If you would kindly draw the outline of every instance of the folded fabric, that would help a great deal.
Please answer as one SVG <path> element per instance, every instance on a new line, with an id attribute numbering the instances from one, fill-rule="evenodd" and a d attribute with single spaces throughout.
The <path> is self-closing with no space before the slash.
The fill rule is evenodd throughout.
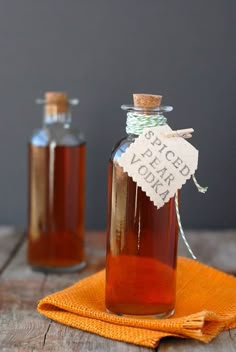
<path id="1" fill-rule="evenodd" d="M 105 270 L 102 271 L 82 280 L 68 288 L 45 297 L 38 303 L 38 311 L 49 318 L 66 325 L 116 340 L 153 348 L 157 346 L 161 338 L 171 336 L 197 339 L 204 342 L 209 342 L 223 330 L 236 327 L 236 278 L 194 260 L 179 257 L 177 268 L 177 290 L 175 314 L 169 319 L 141 319 L 117 316 L 106 312 L 105 307 Z"/>

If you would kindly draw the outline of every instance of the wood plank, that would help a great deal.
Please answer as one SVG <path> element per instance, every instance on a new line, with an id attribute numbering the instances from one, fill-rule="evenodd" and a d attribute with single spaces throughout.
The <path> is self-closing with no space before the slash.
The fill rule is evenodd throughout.
<path id="1" fill-rule="evenodd" d="M 69 351 L 74 352 L 81 351 L 92 351 L 101 352 L 112 351 L 141 352 L 150 352 L 150 349 L 134 345 L 108 339 L 99 336 L 91 333 L 84 332 L 80 330 L 67 327 L 58 324 L 52 323 L 48 332 L 44 347 L 46 351 L 55 351 L 62 352 Z"/>
<path id="2" fill-rule="evenodd" d="M 236 274 L 236 229 L 231 230 L 186 230 L 185 233 L 189 243 L 198 260 L 208 265 L 210 265 L 221 270 L 229 273 Z M 106 239 L 105 232 L 90 232 L 87 238 L 88 241 L 89 257 L 92 258 L 94 249 L 96 251 L 95 258 L 99 255 L 105 255 L 105 249 Z M 178 255 L 190 257 L 190 255 L 181 237 L 179 236 Z"/>
<path id="3" fill-rule="evenodd" d="M 40 315 L 36 311 L 37 301 L 45 295 L 67 287 L 76 281 L 103 268 L 105 264 L 105 236 L 102 232 L 87 233 L 86 242 L 88 265 L 82 272 L 70 274 L 54 274 L 46 275 L 42 273 L 33 272 L 26 263 L 26 243 L 16 249 L 14 254 L 10 261 L 6 256 L 2 262 L 7 263 L 0 279 L 0 324 L 1 328 L 0 339 L 0 349 L 5 352 L 48 351 L 55 351 L 59 352 L 80 350 L 85 351 L 122 351 L 122 350 L 147 352 L 151 350 L 137 346 L 109 340 L 92 334 L 58 324 Z M 209 264 L 215 263 L 219 267 L 234 270 L 234 259 L 236 235 L 234 231 L 225 233 L 219 232 L 217 234 L 206 232 L 207 233 L 191 232 L 187 235 L 199 259 Z M 166 339 L 160 346 L 158 351 L 191 351 L 217 351 L 215 344 L 221 346 L 221 350 L 228 351 L 235 350 L 235 330 L 230 333 L 226 331 L 210 344 L 206 345 L 193 340 Z M 5 240 L 5 246 L 11 246 L 9 240 Z M 5 252 L 2 245 L 0 254 Z M 187 251 L 182 248 L 182 255 Z M 12 231 L 8 238 L 13 237 Z M 221 246 L 221 250 L 216 249 Z M 221 254 L 222 250 L 225 254 Z"/>
<path id="4" fill-rule="evenodd" d="M 49 325 L 51 321 L 44 319 L 39 319 L 39 316 L 35 309 L 28 310 L 14 308 L 14 309 L 1 313 L 1 326 L 0 343 L 1 351 L 7 350 L 11 351 L 13 348 L 17 351 L 31 351 L 32 349 L 39 350 L 43 348 L 44 338 L 48 330 Z"/>
<path id="5" fill-rule="evenodd" d="M 189 243 L 195 254 L 198 260 L 204 263 L 215 267 L 221 270 L 229 273 L 236 274 L 236 228 L 231 230 L 186 230 L 185 233 Z M 105 255 L 105 232 L 90 232 L 87 237 L 90 259 L 93 255 L 93 251 L 96 250 L 96 256 L 100 250 L 100 255 Z M 181 237 L 179 236 L 178 254 L 184 256 L 190 257 L 189 253 Z"/>
<path id="6" fill-rule="evenodd" d="M 24 232 L 13 227 L 5 226 L 0 226 L 0 274 L 2 273 L 4 269 L 8 264 L 23 241 L 24 237 Z"/>
<path id="7" fill-rule="evenodd" d="M 236 229 L 230 230 L 186 230 L 185 233 L 189 243 L 198 260 L 208 265 L 210 265 L 221 270 L 229 273 L 236 274 Z M 100 255 L 105 255 L 105 232 L 91 232 L 88 239 L 90 259 L 93 255 L 93 251 L 95 248 L 98 254 L 100 250 Z M 179 236 L 178 255 L 190 257 L 190 255 L 181 237 Z"/>
<path id="8" fill-rule="evenodd" d="M 95 272 L 104 268 L 105 264 L 105 237 L 104 233 L 96 232 L 87 233 L 86 238 L 86 255 L 87 267 L 83 270 L 81 272 L 61 274 L 49 274 L 56 279 L 57 278 L 61 280 L 61 277 L 66 280 L 70 281 L 75 278 L 78 280 Z M 18 279 L 41 278 L 46 276 L 42 273 L 36 272 L 31 270 L 26 261 L 26 250 L 27 244 L 25 240 L 15 257 L 13 262 L 9 264 L 2 276 L 9 279 Z"/>
<path id="9" fill-rule="evenodd" d="M 198 260 L 204 263 L 212 266 L 221 270 L 229 273 L 236 274 L 236 230 L 212 231 L 190 231 L 186 230 L 186 236 L 191 247 Z M 179 255 L 190 256 L 181 238 L 179 238 Z"/>
<path id="10" fill-rule="evenodd" d="M 19 352 L 32 351 L 36 348 L 42 348 L 43 340 L 49 325 L 50 321 L 39 319 L 39 315 L 36 311 L 36 307 L 37 301 L 41 298 L 43 294 L 42 290 L 45 279 L 45 274 L 41 273 L 34 273 L 26 263 L 26 241 L 18 249 L 18 250 L 3 272 L 0 278 L 0 308 L 1 312 L 0 317 L 0 324 L 1 328 L 0 341 L 1 351 L 12 351 Z"/>
<path id="11" fill-rule="evenodd" d="M 194 340 L 186 339 L 167 338 L 162 340 L 161 344 L 159 345 L 158 352 L 197 352 L 236 352 L 236 329 L 232 330 L 223 332 L 209 344 L 202 343 Z"/>
<path id="12" fill-rule="evenodd" d="M 121 350 L 126 349 L 131 352 L 139 351 L 144 352 L 150 350 L 147 349 L 110 340 L 85 332 L 58 324 L 38 314 L 36 310 L 37 301 L 44 296 L 48 294 L 64 288 L 72 284 L 76 281 L 97 271 L 105 267 L 105 236 L 100 233 L 87 234 L 87 241 L 86 248 L 88 263 L 87 267 L 81 272 L 69 274 L 45 274 L 32 271 L 26 263 L 26 242 L 22 245 L 17 254 L 2 274 L 1 281 L 1 293 L 0 306 L 1 310 L 0 321 L 1 330 L 0 339 L 0 345 L 3 351 L 16 351 L 14 352 L 27 351 L 55 351 L 59 352 L 84 350 L 85 351 L 95 351 Z"/>

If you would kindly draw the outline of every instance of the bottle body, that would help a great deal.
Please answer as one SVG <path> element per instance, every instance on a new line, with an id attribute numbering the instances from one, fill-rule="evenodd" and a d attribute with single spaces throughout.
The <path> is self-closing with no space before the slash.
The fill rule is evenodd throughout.
<path id="1" fill-rule="evenodd" d="M 161 317 L 171 315 L 174 309 L 175 301 L 176 261 L 178 230 L 174 202 L 173 198 L 161 208 L 157 209 L 149 198 L 117 163 L 118 158 L 134 140 L 135 136 L 130 135 L 122 140 L 115 149 L 109 162 L 108 179 L 108 216 L 107 239 L 106 278 L 106 308 L 111 312 L 118 314 L 137 315 L 144 316 L 153 315 Z"/>
<path id="2" fill-rule="evenodd" d="M 46 271 L 58 271 L 60 272 L 77 270 L 85 266 L 84 255 L 84 219 L 85 185 L 85 142 L 71 128 L 66 115 L 62 118 L 61 114 L 60 120 L 44 124 L 43 128 L 34 133 L 28 146 L 28 263 L 35 269 Z"/>

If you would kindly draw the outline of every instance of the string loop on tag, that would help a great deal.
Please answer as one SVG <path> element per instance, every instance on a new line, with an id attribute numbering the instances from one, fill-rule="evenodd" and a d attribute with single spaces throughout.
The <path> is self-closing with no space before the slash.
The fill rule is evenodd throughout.
<path id="1" fill-rule="evenodd" d="M 193 259 L 197 259 L 192 250 L 187 240 L 184 232 L 183 229 L 180 217 L 179 207 L 178 200 L 178 192 L 176 192 L 175 197 L 175 204 L 176 214 L 179 230 L 182 238 L 187 248 Z"/>
<path id="2" fill-rule="evenodd" d="M 131 134 L 140 135 L 146 127 L 153 127 L 165 125 L 167 121 L 167 119 L 164 115 L 160 114 L 148 114 L 132 112 L 128 112 L 127 114 L 126 129 L 127 134 Z"/>
<path id="3" fill-rule="evenodd" d="M 192 180 L 193 178 L 194 183 L 197 188 L 199 192 L 205 194 L 207 192 L 208 188 L 209 187 L 202 187 L 197 181 L 195 175 L 192 175 Z"/>

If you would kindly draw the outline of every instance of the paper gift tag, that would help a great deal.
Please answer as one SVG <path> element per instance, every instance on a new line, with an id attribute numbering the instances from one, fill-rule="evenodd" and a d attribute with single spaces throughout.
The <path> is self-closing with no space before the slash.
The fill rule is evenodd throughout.
<path id="1" fill-rule="evenodd" d="M 117 162 L 124 170 L 150 198 L 157 207 L 160 208 L 173 197 L 178 189 L 181 189 L 182 185 L 195 173 L 198 163 L 198 150 L 194 147 L 182 137 L 170 137 L 166 136 L 173 130 L 168 125 L 146 128 L 143 133 L 135 140 L 121 156 Z"/>

